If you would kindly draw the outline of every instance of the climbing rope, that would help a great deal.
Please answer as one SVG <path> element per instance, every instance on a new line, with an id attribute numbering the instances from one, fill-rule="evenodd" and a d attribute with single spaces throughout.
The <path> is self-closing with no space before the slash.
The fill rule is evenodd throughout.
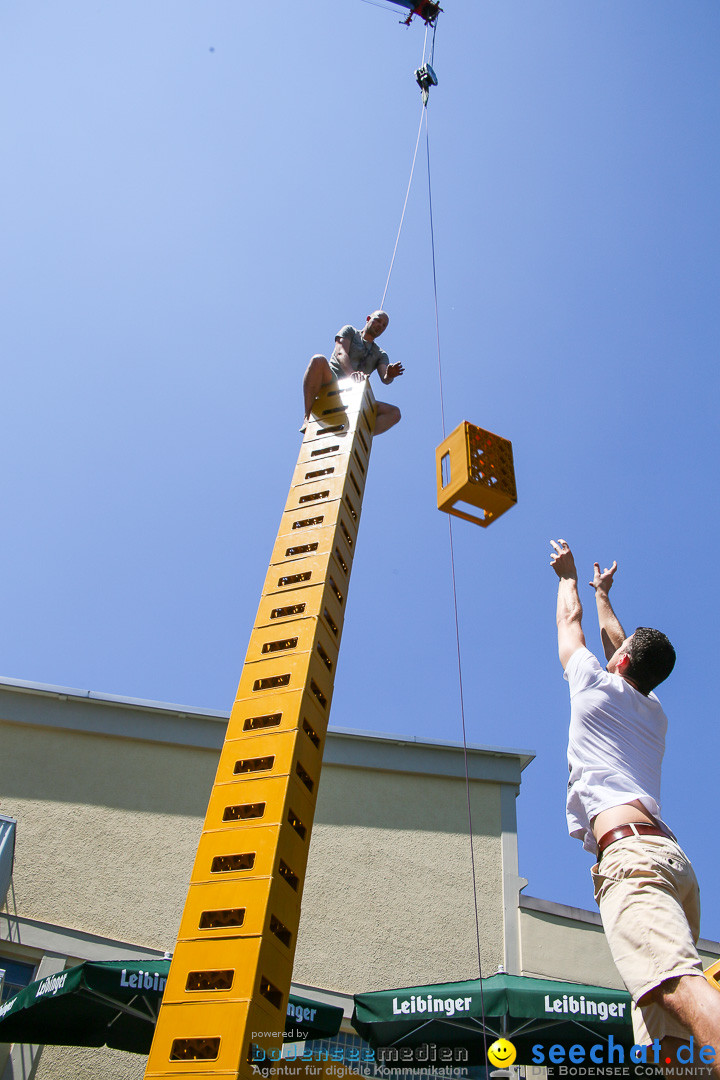
<path id="1" fill-rule="evenodd" d="M 418 149 L 422 130 L 423 115 L 425 111 L 425 106 L 423 105 L 421 110 L 420 123 L 417 136 L 406 194 L 399 225 L 386 282 L 379 308 L 383 310 L 397 251 L 406 211 L 413 178 Z"/>
<path id="2" fill-rule="evenodd" d="M 423 116 L 426 110 L 426 101 L 424 99 L 420 115 L 420 120 L 407 188 L 396 239 L 391 259 L 387 278 L 380 305 L 380 310 L 383 310 L 398 247 L 413 179 L 423 122 Z M 425 63 L 428 34 L 428 26 L 426 25 L 424 37 L 421 68 Z M 432 49 L 434 56 L 435 27 L 433 32 Z"/>
<path id="3" fill-rule="evenodd" d="M 452 521 L 452 517 L 448 514 L 450 557 L 460 703 L 467 808 L 476 936 L 476 941 L 484 1052 L 486 1060 L 488 1047 L 485 1014 L 481 951 L 480 929 L 476 869 L 474 853 L 474 837 L 470 788 L 469 763 L 465 713 L 462 665 Z M 425 107 L 424 112 L 425 118 L 428 194 L 436 336 L 442 435 L 444 440 L 446 436 L 442 366 L 439 325 L 439 310 L 437 288 L 437 276 L 431 178 L 428 112 Z M 432 53 L 434 57 L 435 34 L 433 34 Z"/>
<path id="4" fill-rule="evenodd" d="M 445 423 L 445 400 L 443 388 L 443 360 L 441 360 L 439 319 L 437 297 L 437 268 L 435 256 L 435 230 L 433 210 L 433 194 L 430 161 L 430 128 L 427 122 L 427 103 L 431 86 L 437 83 L 432 66 L 435 55 L 435 36 L 438 28 L 435 23 L 431 48 L 430 63 L 425 64 L 425 54 L 427 43 L 427 26 L 422 51 L 422 63 L 415 75 L 422 91 L 423 99 L 417 138 L 404 203 L 384 291 L 379 307 L 383 309 L 397 252 L 397 248 L 402 231 L 420 144 L 423 120 L 425 124 L 425 145 L 427 164 L 427 199 L 430 209 L 430 232 L 433 272 L 433 292 L 435 303 L 435 334 L 437 350 L 437 366 L 440 402 L 440 417 L 444 441 L 446 436 Z M 483 1015 L 483 1037 L 486 1059 L 488 1046 L 485 1022 L 485 999 L 483 987 L 483 963 L 480 946 L 480 919 L 477 898 L 477 883 L 473 823 L 473 813 L 470 786 L 470 761 L 467 754 L 467 736 L 462 671 L 462 651 L 460 645 L 460 621 L 458 615 L 458 590 L 452 533 L 452 518 L 448 514 L 448 524 L 450 532 L 450 566 L 452 582 L 452 598 L 458 658 L 458 678 L 460 690 L 460 710 L 465 777 L 465 793 L 467 804 L 467 827 L 470 834 L 470 855 L 473 878 L 473 898 L 475 909 L 475 932 L 477 951 L 477 967 L 480 984 L 480 1010 Z"/>

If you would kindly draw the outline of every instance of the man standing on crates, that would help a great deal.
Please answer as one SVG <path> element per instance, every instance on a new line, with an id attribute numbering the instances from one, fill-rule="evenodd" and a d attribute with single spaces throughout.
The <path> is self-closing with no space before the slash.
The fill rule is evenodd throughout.
<path id="1" fill-rule="evenodd" d="M 376 345 L 376 340 L 388 326 L 389 318 L 385 312 L 379 310 L 368 316 L 364 327 L 361 331 L 348 324 L 342 327 L 335 336 L 335 345 L 330 360 L 320 353 L 313 356 L 304 375 L 303 384 L 305 414 L 302 428 L 303 433 L 309 419 L 313 402 L 324 386 L 340 378 L 349 377 L 359 381 L 369 377 L 376 369 L 383 384 L 388 385 L 405 372 L 402 363 L 390 364 L 387 354 Z M 401 414 L 397 406 L 378 401 L 375 435 L 381 434 L 399 422 Z"/>
<path id="2" fill-rule="evenodd" d="M 607 668 L 586 648 L 574 557 L 563 539 L 552 542 L 551 563 L 559 579 L 557 617 L 559 656 L 570 688 L 571 712 L 568 757 L 570 772 L 567 797 L 568 828 L 598 860 L 592 871 L 595 894 L 612 957 L 633 1000 L 633 1026 L 637 1045 L 649 1045 L 659 1039 L 663 1063 L 668 1057 L 676 1070 L 678 1046 L 694 1035 L 694 1062 L 720 1078 L 720 993 L 705 979 L 696 947 L 699 931 L 699 898 L 697 882 L 689 861 L 660 815 L 660 783 L 667 719 L 654 690 L 674 669 L 675 651 L 663 633 L 641 626 L 628 638 L 610 603 L 609 593 L 618 564 L 602 571 L 596 562 L 592 581 Z M 714 1047 L 703 1058 L 698 1056 L 702 1047 Z M 650 1051 L 648 1062 L 658 1060 Z"/>

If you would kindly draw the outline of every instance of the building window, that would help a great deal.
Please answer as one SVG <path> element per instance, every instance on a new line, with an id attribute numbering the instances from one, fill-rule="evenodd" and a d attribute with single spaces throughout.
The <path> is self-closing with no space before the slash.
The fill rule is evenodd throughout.
<path id="1" fill-rule="evenodd" d="M 11 959 L 0 955 L 0 1003 L 4 1002 L 9 998 L 32 982 L 35 974 L 36 967 L 32 964 Z M 4 970 L 4 979 L 1 978 Z"/>

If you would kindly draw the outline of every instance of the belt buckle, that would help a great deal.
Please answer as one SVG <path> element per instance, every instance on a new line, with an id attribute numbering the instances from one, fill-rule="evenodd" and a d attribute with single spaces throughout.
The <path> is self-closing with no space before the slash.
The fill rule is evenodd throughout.
<path id="1" fill-rule="evenodd" d="M 602 859 L 603 855 L 607 848 L 617 841 L 624 838 L 628 835 L 633 836 L 637 838 L 641 838 L 641 834 L 635 823 L 629 822 L 608 831 L 612 833 L 618 832 L 621 834 L 612 838 L 603 848 L 598 850 L 598 866 Z M 621 830 L 630 829 L 630 834 L 623 834 Z"/>

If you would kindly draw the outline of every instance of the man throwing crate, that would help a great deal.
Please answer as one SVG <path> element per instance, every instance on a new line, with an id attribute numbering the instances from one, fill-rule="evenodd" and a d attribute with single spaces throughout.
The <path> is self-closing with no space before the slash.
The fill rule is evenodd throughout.
<path id="1" fill-rule="evenodd" d="M 676 1066 L 676 1048 L 693 1034 L 696 1063 L 700 1047 L 715 1047 L 712 1073 L 720 1079 L 720 993 L 704 978 L 696 944 L 699 933 L 699 891 L 692 867 L 660 813 L 660 783 L 667 719 L 653 689 L 672 672 L 676 652 L 663 633 L 641 626 L 628 638 L 608 598 L 618 564 L 602 571 L 595 562 L 593 582 L 606 665 L 605 669 L 585 646 L 575 561 L 567 543 L 562 539 L 552 542 L 551 563 L 559 579 L 557 617 L 559 655 L 570 688 L 571 710 L 568 755 L 570 773 L 567 798 L 568 829 L 598 860 L 592 871 L 595 894 L 612 957 L 633 1000 L 634 1041 L 641 1046 L 660 1040 L 663 1063 L 668 1056 Z"/>

